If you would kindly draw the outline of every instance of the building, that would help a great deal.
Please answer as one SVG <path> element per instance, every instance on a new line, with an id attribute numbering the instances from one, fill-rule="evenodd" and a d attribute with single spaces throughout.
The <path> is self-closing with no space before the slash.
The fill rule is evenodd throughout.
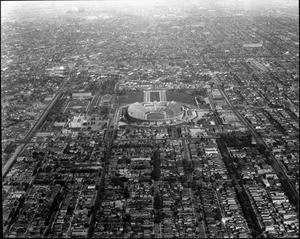
<path id="1" fill-rule="evenodd" d="M 88 123 L 87 122 L 86 116 L 82 115 L 77 115 L 76 117 L 75 115 L 69 123 L 69 128 L 81 128 L 84 123 Z"/>
<path id="2" fill-rule="evenodd" d="M 110 94 L 106 94 L 101 97 L 101 101 L 100 105 L 103 106 L 108 106 L 111 101 L 112 97 Z"/>
<path id="3" fill-rule="evenodd" d="M 253 48 L 262 47 L 263 46 L 263 42 L 262 41 L 259 43 L 244 43 L 243 46 L 245 48 Z"/>
<path id="4" fill-rule="evenodd" d="M 77 92 L 79 93 L 73 93 L 72 96 L 73 99 L 88 99 L 92 98 L 92 93 L 90 92 L 83 92 L 81 93 Z"/>

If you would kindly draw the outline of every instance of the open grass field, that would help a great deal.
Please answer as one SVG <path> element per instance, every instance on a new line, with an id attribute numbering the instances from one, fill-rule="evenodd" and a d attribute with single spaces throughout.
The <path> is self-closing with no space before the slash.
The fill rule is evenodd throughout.
<path id="1" fill-rule="evenodd" d="M 115 100 L 115 103 L 122 104 L 128 104 L 138 102 L 142 102 L 143 100 L 143 92 L 141 91 L 134 91 L 130 92 L 126 92 L 126 94 L 125 95 L 117 96 Z"/>
<path id="2" fill-rule="evenodd" d="M 189 94 L 177 92 L 170 91 L 166 91 L 167 102 L 168 101 L 175 101 L 180 103 L 181 102 L 183 103 L 195 105 L 195 103 L 194 96 L 189 95 Z"/>
<path id="3" fill-rule="evenodd" d="M 150 101 L 152 102 L 156 101 L 160 101 L 160 96 L 159 92 L 150 92 Z"/>

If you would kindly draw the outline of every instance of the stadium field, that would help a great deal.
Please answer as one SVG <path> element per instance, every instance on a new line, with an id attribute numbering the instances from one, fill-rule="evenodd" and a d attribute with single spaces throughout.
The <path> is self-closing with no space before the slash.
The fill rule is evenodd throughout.
<path id="1" fill-rule="evenodd" d="M 164 119 L 164 114 L 159 112 L 153 112 L 148 114 L 147 115 L 147 120 L 160 120 Z"/>

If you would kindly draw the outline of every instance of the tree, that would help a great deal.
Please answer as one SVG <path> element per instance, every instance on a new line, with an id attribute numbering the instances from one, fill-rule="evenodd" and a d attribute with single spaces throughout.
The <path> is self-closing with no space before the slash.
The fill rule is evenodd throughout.
<path id="1" fill-rule="evenodd" d="M 151 178 L 155 181 L 159 181 L 161 174 L 161 173 L 160 169 L 153 169 L 153 171 L 151 173 Z"/>
<path id="2" fill-rule="evenodd" d="M 128 178 L 123 176 L 124 177 L 120 177 L 120 180 L 122 183 L 127 182 L 130 180 Z"/>
<path id="3" fill-rule="evenodd" d="M 115 185 L 115 186 L 119 184 L 119 178 L 117 177 L 112 177 L 111 180 L 111 184 Z"/>
<path id="4" fill-rule="evenodd" d="M 124 198 L 126 199 L 130 198 L 130 193 L 127 186 L 126 188 L 125 186 L 124 191 Z"/>
<path id="5" fill-rule="evenodd" d="M 155 195 L 154 198 L 154 209 L 158 209 L 157 210 L 161 208 L 162 206 L 162 201 L 160 196 L 159 195 Z"/>
<path id="6" fill-rule="evenodd" d="M 100 108 L 100 114 L 101 114 L 105 115 L 109 113 L 109 108 L 105 106 L 104 106 Z"/>
<path id="7" fill-rule="evenodd" d="M 221 212 L 218 210 L 214 218 L 215 221 L 220 221 L 222 218 Z"/>
<path id="8" fill-rule="evenodd" d="M 130 214 L 126 214 L 124 218 L 125 223 L 126 222 L 130 222 L 131 220 L 131 215 Z"/>
<path id="9" fill-rule="evenodd" d="M 4 150 L 5 153 L 7 154 L 11 154 L 16 149 L 17 145 L 12 142 L 10 142 L 6 147 Z"/>
<path id="10" fill-rule="evenodd" d="M 151 178 L 156 181 L 158 181 L 161 175 L 160 165 L 161 163 L 159 152 L 159 151 L 157 148 L 153 153 L 152 158 L 151 156 L 151 160 L 153 164 L 153 171 L 151 173 Z"/>

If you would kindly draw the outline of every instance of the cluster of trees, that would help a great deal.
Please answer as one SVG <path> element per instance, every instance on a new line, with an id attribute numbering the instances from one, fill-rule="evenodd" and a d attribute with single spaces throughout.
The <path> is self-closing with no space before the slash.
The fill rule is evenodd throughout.
<path id="1" fill-rule="evenodd" d="M 286 132 L 285 128 L 272 116 L 269 112 L 263 109 L 264 112 L 267 117 L 270 121 L 276 128 L 278 130 L 283 134 L 287 133 Z"/>
<path id="2" fill-rule="evenodd" d="M 294 193 L 290 184 L 287 179 L 281 178 L 280 181 L 282 185 L 282 187 L 285 191 L 288 198 L 293 205 L 295 205 L 297 210 L 299 210 L 299 201 L 297 197 Z M 280 174 L 282 174 L 281 171 Z"/>
<path id="3" fill-rule="evenodd" d="M 115 186 L 119 186 L 124 188 L 124 184 L 126 181 L 127 183 L 129 179 L 128 178 L 123 176 L 123 177 L 116 176 L 112 176 L 110 182 L 111 180 L 111 185 Z"/>
<path id="4" fill-rule="evenodd" d="M 4 222 L 4 225 L 8 225 L 7 224 L 11 225 L 16 221 L 17 215 L 18 215 L 21 208 L 22 208 L 25 201 L 25 198 L 24 193 L 19 199 L 15 200 L 14 205 L 18 205 L 15 207 L 13 207 L 9 214 L 8 220 Z"/>
<path id="5" fill-rule="evenodd" d="M 163 203 L 162 200 L 161 196 L 158 194 L 157 193 L 154 197 L 154 209 L 158 209 L 157 210 L 161 209 L 163 204 L 161 203 Z"/>
<path id="6" fill-rule="evenodd" d="M 101 83 L 99 87 L 99 88 L 102 94 L 103 93 L 114 93 L 114 88 L 119 79 L 119 76 L 111 76 L 107 78 L 108 79 L 102 82 Z"/>
<path id="7" fill-rule="evenodd" d="M 109 112 L 109 107 L 105 106 L 101 106 L 100 108 L 99 106 L 99 114 L 102 115 L 107 115 Z"/>
<path id="8" fill-rule="evenodd" d="M 9 154 L 13 153 L 15 150 L 17 146 L 15 143 L 11 142 L 5 147 L 4 152 L 4 153 Z"/>
<path id="9" fill-rule="evenodd" d="M 223 123 L 220 117 L 219 111 L 218 113 L 215 109 L 213 113 L 214 117 L 215 121 L 216 121 L 217 125 L 223 125 Z"/>
<path id="10" fill-rule="evenodd" d="M 253 238 L 257 238 L 260 237 L 263 231 L 258 222 L 257 216 L 254 211 L 252 207 L 248 197 L 247 194 L 243 188 L 241 191 L 238 191 L 235 187 L 235 193 L 236 191 L 237 198 L 240 204 L 244 215 L 247 222 Z"/>
<path id="11" fill-rule="evenodd" d="M 262 144 L 258 144 L 257 146 L 257 150 L 258 150 L 260 154 L 264 155 L 266 159 L 266 161 L 268 164 L 272 164 L 272 161 L 269 159 L 270 155 L 270 151 Z"/>
<path id="12" fill-rule="evenodd" d="M 146 147 L 144 148 L 150 147 L 150 148 L 154 147 L 154 144 L 151 142 L 142 141 L 142 142 L 137 143 L 139 144 L 132 143 L 128 142 L 130 143 L 125 142 L 127 143 L 115 145 L 114 143 L 113 148 L 123 148 L 121 149 L 128 148 L 133 148 L 131 147 L 140 148 Z"/>
<path id="13" fill-rule="evenodd" d="M 213 210 L 212 210 L 214 214 L 214 220 L 217 221 L 221 221 L 222 217 L 221 213 L 220 208 L 213 208 Z"/>
<path id="14" fill-rule="evenodd" d="M 59 191 L 54 198 L 52 203 L 49 209 L 49 211 L 46 219 L 44 225 L 46 226 L 48 225 L 47 229 L 45 231 L 44 235 L 47 236 L 48 236 L 51 230 L 50 225 L 53 220 L 57 210 L 59 209 L 59 205 L 62 201 L 64 198 L 64 194 Z"/>
<path id="15" fill-rule="evenodd" d="M 123 156 L 124 157 L 119 158 L 117 161 L 118 164 L 126 164 L 124 163 L 129 164 L 131 163 L 131 158 Z"/>
<path id="16" fill-rule="evenodd" d="M 289 108 L 284 108 L 287 113 L 295 120 L 298 120 L 298 118 L 296 114 Z"/>
<path id="17" fill-rule="evenodd" d="M 45 153 L 41 151 L 33 151 L 32 154 L 32 158 L 36 160 L 38 160 L 42 159 L 45 155 Z"/>
<path id="18" fill-rule="evenodd" d="M 123 188 L 123 195 L 125 199 L 128 199 L 130 196 L 130 192 L 128 188 L 127 183 L 129 180 L 128 178 L 123 176 L 124 177 L 120 177 L 116 175 L 117 176 L 113 176 L 110 181 L 110 184 L 114 186 L 121 186 L 119 187 Z"/>
<path id="19" fill-rule="evenodd" d="M 120 96 L 124 95 L 128 92 L 124 89 L 120 90 L 117 90 L 116 95 L 119 96 Z"/>
<path id="20" fill-rule="evenodd" d="M 93 94 L 94 94 L 99 90 L 99 86 L 98 82 L 89 82 L 89 83 L 86 89 L 85 90 L 92 93 Z"/>
<path id="21" fill-rule="evenodd" d="M 252 137 L 250 132 L 244 133 L 233 132 L 235 131 L 227 133 L 221 135 L 221 140 L 225 142 L 228 147 L 234 147 L 239 148 L 248 147 L 252 146 Z"/>
<path id="22" fill-rule="evenodd" d="M 125 199 L 126 199 L 130 198 L 130 194 L 127 184 L 124 188 L 124 190 L 123 195 Z"/>
<path id="23" fill-rule="evenodd" d="M 201 97 L 196 97 L 196 100 L 198 104 L 206 104 L 205 100 Z"/>
<path id="24" fill-rule="evenodd" d="M 206 90 L 204 89 L 196 89 L 198 90 L 194 90 L 192 93 L 193 96 L 196 96 L 207 97 Z"/>
<path id="25" fill-rule="evenodd" d="M 167 131 L 169 135 L 172 135 L 176 137 L 182 137 L 182 131 L 181 127 L 167 127 Z"/>
<path id="26" fill-rule="evenodd" d="M 35 161 L 39 161 L 38 162 L 35 167 L 33 171 L 32 175 L 34 175 L 38 172 L 39 172 L 41 167 L 42 161 L 45 155 L 45 153 L 43 152 L 33 151 L 32 156 L 32 157 Z"/>
<path id="27" fill-rule="evenodd" d="M 186 173 L 190 174 L 191 173 L 194 171 L 193 163 L 192 161 L 184 160 L 183 161 L 183 167 Z"/>
<path id="28" fill-rule="evenodd" d="M 33 171 L 32 176 L 36 174 L 39 170 L 40 172 L 40 169 L 42 161 L 39 161 L 36 165 Z"/>
<path id="29" fill-rule="evenodd" d="M 160 195 L 158 194 L 157 193 L 154 197 L 154 203 L 155 215 L 154 222 L 157 223 L 161 223 L 163 219 L 163 215 L 161 210 L 163 205 L 162 199 Z"/>
<path id="30" fill-rule="evenodd" d="M 9 115 L 8 115 L 7 120 L 7 124 L 4 126 L 7 127 L 7 128 L 18 124 L 23 122 L 27 120 L 34 120 L 34 116 L 26 115 L 21 116 L 18 118 L 14 118 Z"/>
<path id="31" fill-rule="evenodd" d="M 62 110 L 65 100 L 64 98 L 59 98 L 61 99 L 57 100 L 55 104 L 52 108 L 48 114 L 48 117 L 52 115 L 57 114 Z"/>
<path id="32" fill-rule="evenodd" d="M 153 166 L 153 169 L 151 173 L 151 177 L 154 181 L 158 181 L 159 180 L 161 175 L 161 171 L 160 167 L 161 161 L 159 153 L 159 151 L 160 150 L 156 149 L 153 154 L 151 158 L 151 162 Z"/>
<path id="33" fill-rule="evenodd" d="M 238 172 L 237 168 L 233 162 L 233 160 L 229 154 L 226 147 L 225 142 L 222 140 L 222 136 L 221 138 L 217 138 L 216 141 L 221 154 L 225 165 L 229 175 L 233 175 L 237 178 L 240 178 L 240 176 Z"/>

